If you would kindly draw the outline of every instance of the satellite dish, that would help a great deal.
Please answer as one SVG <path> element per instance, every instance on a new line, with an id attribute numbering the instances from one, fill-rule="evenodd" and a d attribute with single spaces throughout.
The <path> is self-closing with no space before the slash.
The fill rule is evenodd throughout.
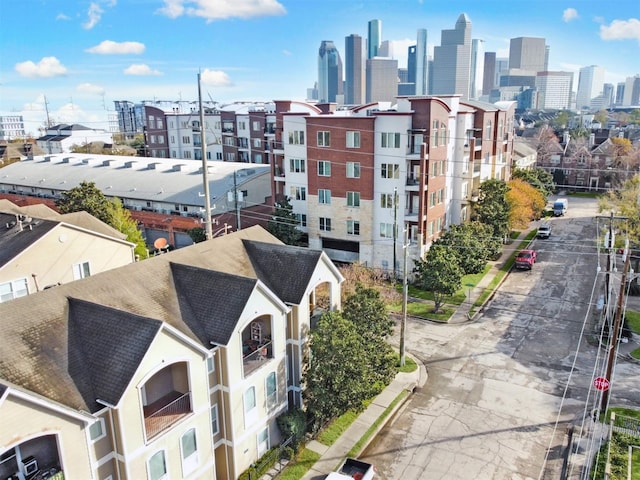
<path id="1" fill-rule="evenodd" d="M 154 241 L 154 246 L 157 250 L 161 250 L 167 248 L 168 244 L 167 238 L 161 237 Z"/>

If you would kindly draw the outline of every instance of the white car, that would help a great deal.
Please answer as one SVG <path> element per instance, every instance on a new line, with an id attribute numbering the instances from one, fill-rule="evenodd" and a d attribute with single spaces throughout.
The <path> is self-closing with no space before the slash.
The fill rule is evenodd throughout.
<path id="1" fill-rule="evenodd" d="M 542 223 L 538 228 L 537 233 L 537 237 L 540 238 L 549 238 L 551 233 L 551 225 L 548 223 Z"/>

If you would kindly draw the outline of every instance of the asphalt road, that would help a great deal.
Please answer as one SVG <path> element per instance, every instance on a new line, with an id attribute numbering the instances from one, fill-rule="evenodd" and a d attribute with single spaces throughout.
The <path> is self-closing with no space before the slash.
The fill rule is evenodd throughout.
<path id="1" fill-rule="evenodd" d="M 601 350 L 585 340 L 593 330 L 596 300 L 602 289 L 606 259 L 596 254 L 597 207 L 595 200 L 571 197 L 567 216 L 552 219 L 552 236 L 548 239 L 534 241 L 539 258 L 532 271 L 513 271 L 475 322 L 459 325 L 441 325 L 409 320 L 406 339 L 407 351 L 424 363 L 428 372 L 428 380 L 371 444 L 361 457 L 375 464 L 380 478 L 388 480 L 439 479 L 526 479 L 559 478 L 563 460 L 562 454 L 568 425 L 580 424 L 599 401 L 591 385 L 597 358 L 604 357 Z M 616 367 L 616 384 L 610 396 L 617 404 L 640 404 L 639 377 L 626 378 L 638 366 L 621 364 Z"/>

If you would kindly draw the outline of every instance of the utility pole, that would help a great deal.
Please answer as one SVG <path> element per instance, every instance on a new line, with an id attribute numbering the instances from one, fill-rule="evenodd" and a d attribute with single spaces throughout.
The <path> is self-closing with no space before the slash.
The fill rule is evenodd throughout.
<path id="1" fill-rule="evenodd" d="M 235 201 L 236 221 L 236 230 L 239 231 L 241 230 L 240 206 L 238 201 L 237 178 L 237 172 L 238 171 L 234 170 L 234 193 L 233 191 Z"/>
<path id="2" fill-rule="evenodd" d="M 400 339 L 400 365 L 401 367 L 405 365 L 405 334 L 407 318 L 408 288 L 408 279 L 407 275 L 408 263 L 409 234 L 409 230 L 407 226 L 404 231 L 405 235 L 403 247 L 404 251 L 403 253 L 404 257 L 403 276 L 403 293 L 402 316 Z"/>
<path id="3" fill-rule="evenodd" d="M 198 92 L 200 115 L 200 126 L 202 149 L 202 163 L 205 212 L 205 229 L 206 239 L 209 240 L 213 238 L 212 230 L 211 211 L 210 197 L 208 175 L 208 169 L 206 149 L 205 130 L 205 118 L 202 101 L 201 88 L 201 74 L 198 72 Z"/>
<path id="4" fill-rule="evenodd" d="M 393 240 L 393 261 L 394 283 L 398 277 L 397 272 L 397 249 L 398 227 L 397 217 L 398 201 L 398 196 L 397 187 L 394 187 L 394 195 L 393 199 L 394 213 Z"/>
<path id="5" fill-rule="evenodd" d="M 627 273 L 629 269 L 631 253 L 627 248 L 625 255 L 626 255 L 618 297 L 617 305 L 614 318 L 613 332 L 610 332 L 611 334 L 609 338 L 609 352 L 605 377 L 611 386 L 611 378 L 613 371 L 613 366 L 615 361 L 619 340 L 622 316 L 622 312 L 624 305 L 624 301 Z M 601 405 L 601 411 L 606 412 L 609 396 L 609 389 L 603 391 Z"/>

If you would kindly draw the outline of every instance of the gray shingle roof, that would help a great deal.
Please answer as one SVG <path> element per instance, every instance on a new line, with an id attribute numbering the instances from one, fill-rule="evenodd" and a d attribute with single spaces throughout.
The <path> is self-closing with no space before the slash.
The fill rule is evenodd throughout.
<path id="1" fill-rule="evenodd" d="M 244 240 L 244 244 L 252 264 L 259 279 L 281 299 L 287 303 L 299 304 L 302 300 L 322 252 L 305 248 Z"/>
<path id="2" fill-rule="evenodd" d="M 160 321 L 142 317 L 93 303 L 69 298 L 68 329 L 68 372 L 91 412 L 102 408 L 97 399 L 116 405 L 130 382 L 142 359 L 162 325 Z"/>
<path id="3" fill-rule="evenodd" d="M 14 214 L 0 213 L 0 268 L 5 265 L 30 246 L 35 243 L 58 225 L 59 222 L 44 220 L 38 220 L 20 223 Z"/>
<path id="4" fill-rule="evenodd" d="M 283 302 L 300 297 L 321 253 L 284 245 L 262 228 L 256 226 L 83 279 L 0 304 L 0 381 L 15 385 L 74 409 L 96 412 L 96 398 L 116 405 L 123 390 L 163 321 L 207 348 L 211 348 L 210 341 L 226 344 L 248 298 L 259 280 L 272 286 Z M 280 289 L 278 279 L 285 285 Z"/>

